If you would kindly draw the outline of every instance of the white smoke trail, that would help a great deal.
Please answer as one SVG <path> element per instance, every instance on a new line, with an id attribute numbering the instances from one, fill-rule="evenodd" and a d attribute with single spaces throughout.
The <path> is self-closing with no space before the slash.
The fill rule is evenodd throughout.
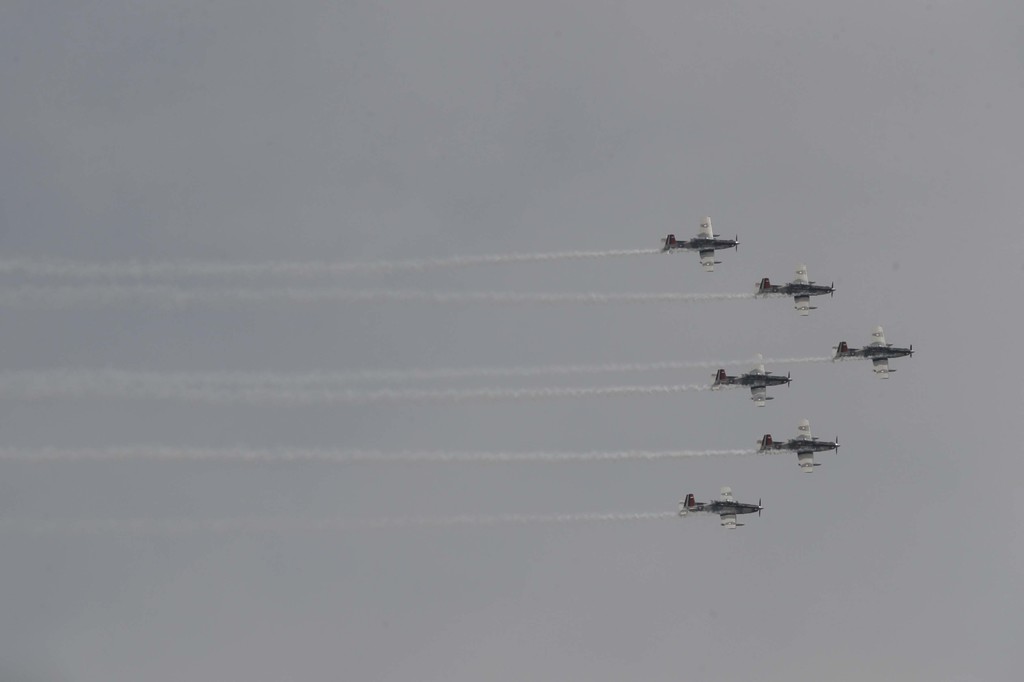
<path id="1" fill-rule="evenodd" d="M 248 377 L 240 373 L 219 375 L 225 382 L 252 383 L 271 383 L 295 385 L 323 385 L 368 382 L 392 383 L 421 381 L 484 378 L 525 378 L 540 376 L 673 371 L 693 369 L 711 369 L 735 366 L 753 366 L 758 363 L 777 365 L 827 362 L 832 360 L 831 356 L 796 358 L 751 358 L 740 360 L 683 361 L 666 361 L 642 363 L 578 364 L 508 367 L 441 368 L 400 370 L 388 369 L 355 370 L 348 372 L 325 372 L 296 375 L 274 374 L 265 373 Z"/>
<path id="2" fill-rule="evenodd" d="M 173 519 L 118 519 L 104 520 L 74 519 L 44 520 L 0 518 L 0 532 L 40 535 L 58 534 L 71 535 L 148 535 L 235 534 L 243 533 L 262 534 L 340 532 L 381 529 L 422 528 L 439 528 L 465 526 L 529 525 L 536 524 L 617 523 L 677 519 L 676 512 L 643 512 L 621 513 L 607 513 L 473 515 L 442 517 L 392 517 L 357 519 L 291 519 L 269 518 Z"/>
<path id="3" fill-rule="evenodd" d="M 223 388 L 206 385 L 164 381 L 141 377 L 73 375 L 61 378 L 60 374 L 40 377 L 26 373 L 13 372 L 0 375 L 0 396 L 27 399 L 99 397 L 172 399 L 217 404 L 284 405 L 343 404 L 360 405 L 402 402 L 469 402 L 601 397 L 633 395 L 660 395 L 709 390 L 712 386 L 704 384 L 586 387 L 439 389 L 389 389 L 365 390 L 318 388 L 294 388 L 275 386 L 244 386 Z"/>
<path id="4" fill-rule="evenodd" d="M 221 371 L 197 372 L 171 372 L 104 369 L 67 369 L 12 371 L 0 372 L 0 394 L 18 394 L 43 397 L 52 391 L 73 395 L 87 393 L 102 385 L 101 391 L 167 391 L 194 390 L 293 389 L 304 390 L 330 388 L 355 383 L 397 383 L 401 382 L 482 378 L 527 378 L 539 376 L 553 376 L 711 369 L 730 366 L 752 366 L 758 362 L 773 365 L 825 362 L 832 361 L 830 356 L 817 357 L 707 361 L 670 361 L 642 363 L 547 365 L 543 366 L 443 368 L 398 370 L 394 369 L 353 370 L 340 372 L 324 371 L 287 373 L 279 372 L 243 372 Z"/>
<path id="5" fill-rule="evenodd" d="M 815 363 L 832 362 L 832 356 L 807 356 L 805 357 L 775 358 L 766 358 L 763 360 L 764 364 L 769 365 L 803 364 L 808 363 Z"/>
<path id="6" fill-rule="evenodd" d="M 755 299 L 753 293 L 533 293 L 507 292 L 437 292 L 417 290 L 354 290 L 325 287 L 305 288 L 286 286 L 267 288 L 210 288 L 200 289 L 158 285 L 70 285 L 40 286 L 24 285 L 0 291 L 0 306 L 11 307 L 61 309 L 85 305 L 113 306 L 131 304 L 174 309 L 192 305 L 302 303 L 405 303 L 513 305 L 520 304 L 602 304 L 702 302 Z"/>
<path id="7" fill-rule="evenodd" d="M 260 463 L 319 462 L 347 464 L 384 464 L 409 463 L 420 464 L 477 463 L 574 463 L 620 461 L 657 461 L 698 457 L 754 455 L 759 453 L 756 449 L 680 450 L 648 451 L 644 450 L 563 452 L 492 452 L 410 451 L 388 452 L 361 450 L 307 449 L 185 448 L 157 446 L 138 446 L 134 447 L 62 449 L 52 448 L 30 449 L 0 448 L 0 461 L 9 461 L 35 463 L 58 462 L 119 462 L 198 461 Z"/>
<path id="8" fill-rule="evenodd" d="M 0 260 L 0 274 L 15 274 L 38 277 L 53 277 L 83 279 L 166 279 L 204 277 L 249 277 L 266 276 L 304 278 L 314 278 L 348 274 L 384 274 L 402 271 L 420 271 L 481 265 L 570 260 L 582 260 L 657 254 L 661 249 L 630 249 L 622 250 L 550 252 L 544 253 L 520 253 L 458 256 L 434 259 L 417 259 L 365 262 L 332 262 L 316 261 L 294 262 L 225 262 L 188 260 L 146 262 L 133 260 L 117 262 L 95 263 L 62 259 L 42 259 L 24 258 Z"/>

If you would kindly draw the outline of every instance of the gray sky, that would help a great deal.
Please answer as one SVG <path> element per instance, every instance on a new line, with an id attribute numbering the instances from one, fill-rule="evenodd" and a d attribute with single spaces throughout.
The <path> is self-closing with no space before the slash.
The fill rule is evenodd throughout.
<path id="1" fill-rule="evenodd" d="M 489 266 L 320 279 L 208 278 L 205 285 L 554 292 L 749 292 L 761 276 L 787 282 L 799 262 L 838 291 L 805 319 L 786 301 L 597 305 L 228 304 L 167 308 L 139 305 L 4 308 L 2 370 L 93 369 L 278 372 L 702 360 L 825 355 L 842 338 L 860 347 L 879 323 L 890 341 L 919 351 L 880 382 L 865 363 L 792 365 L 794 382 L 760 410 L 741 391 L 520 402 L 252 405 L 115 397 L 0 399 L 3 448 L 217 447 L 499 451 L 748 448 L 764 433 L 792 437 L 800 418 L 844 446 L 809 477 L 788 457 L 551 464 L 391 464 L 188 462 L 0 462 L 0 516 L 4 519 L 342 519 L 672 510 L 686 491 L 705 499 L 730 484 L 740 500 L 764 499 L 765 514 L 732 534 L 710 519 L 315 532 L 151 535 L 4 533 L 0 673 L 3 680 L 358 679 L 387 680 L 656 679 L 1019 680 L 1023 500 L 1019 421 L 1024 400 L 1019 377 L 1024 245 L 1020 229 L 1024 35 L 1020 3 L 871 2 L 824 8 L 818 3 L 566 2 L 14 2 L 0 7 L 0 258 L 353 262 L 473 254 L 655 247 L 668 231 L 691 237 L 703 215 L 743 243 L 709 276 L 691 254 Z M 710 369 L 655 374 L 460 380 L 425 387 L 520 387 L 703 383 Z M 5 287 L 70 283 L 6 273 Z"/>

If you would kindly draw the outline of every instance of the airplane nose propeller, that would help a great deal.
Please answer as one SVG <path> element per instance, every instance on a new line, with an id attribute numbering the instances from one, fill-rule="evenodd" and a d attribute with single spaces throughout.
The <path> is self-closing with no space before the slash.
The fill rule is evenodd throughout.
<path id="1" fill-rule="evenodd" d="M 762 502 L 761 498 L 759 498 L 758 509 L 758 514 L 760 518 L 761 514 L 761 513 L 763 509 Z"/>
<path id="2" fill-rule="evenodd" d="M 833 281 L 830 286 L 830 298 L 834 298 L 834 281 Z"/>

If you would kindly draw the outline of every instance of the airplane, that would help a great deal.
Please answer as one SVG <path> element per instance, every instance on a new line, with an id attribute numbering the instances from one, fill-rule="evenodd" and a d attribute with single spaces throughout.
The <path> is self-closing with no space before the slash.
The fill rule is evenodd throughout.
<path id="1" fill-rule="evenodd" d="M 767 396 L 766 387 L 792 383 L 788 372 L 786 377 L 772 375 L 772 373 L 765 370 L 763 363 L 759 363 L 752 371 L 738 376 L 727 376 L 725 369 L 719 369 L 715 375 L 711 390 L 717 390 L 724 386 L 737 385 L 749 386 L 751 391 L 751 399 L 755 401 L 756 406 L 764 406 L 767 401 L 775 398 Z M 759 361 L 762 356 L 758 355 Z"/>
<path id="2" fill-rule="evenodd" d="M 764 277 L 758 285 L 756 295 L 794 295 L 795 307 L 801 316 L 809 316 L 809 311 L 818 308 L 810 305 L 810 297 L 825 294 L 834 295 L 834 281 L 831 286 L 818 285 L 808 279 L 806 265 L 800 264 L 796 271 L 796 279 L 792 282 L 780 285 L 772 285 L 768 277 Z"/>
<path id="3" fill-rule="evenodd" d="M 906 356 L 913 356 L 913 348 L 912 343 L 908 348 L 895 347 L 891 344 L 886 343 L 882 326 L 877 326 L 872 333 L 873 341 L 863 348 L 849 348 L 847 343 L 842 341 L 832 349 L 836 351 L 833 361 L 851 358 L 868 358 L 872 360 L 874 372 L 882 379 L 888 379 L 890 373 L 897 370 L 888 367 L 888 359 Z"/>
<path id="4" fill-rule="evenodd" d="M 832 450 L 838 451 L 839 446 L 838 437 L 832 442 L 820 440 L 811 435 L 809 420 L 803 418 L 798 426 L 798 435 L 794 438 L 784 442 L 775 442 L 770 434 L 765 434 L 759 442 L 760 446 L 759 452 L 764 453 L 775 451 L 789 450 L 797 452 L 798 464 L 804 472 L 811 473 L 818 464 L 814 462 L 814 453 Z"/>
<path id="5" fill-rule="evenodd" d="M 736 248 L 738 252 L 738 234 L 734 240 L 718 239 L 719 235 L 714 235 L 710 217 L 702 218 L 698 235 L 690 240 L 677 240 L 674 234 L 669 234 L 664 240 L 662 252 L 670 252 L 676 250 L 695 250 L 699 252 L 701 264 L 706 272 L 713 272 L 715 264 L 722 262 L 715 260 L 715 249 Z"/>
<path id="6" fill-rule="evenodd" d="M 719 515 L 721 526 L 731 530 L 746 524 L 736 523 L 736 515 L 747 514 L 757 512 L 759 517 L 763 508 L 760 499 L 757 504 L 736 502 L 729 487 L 722 487 L 719 499 L 706 502 L 697 502 L 692 493 L 687 494 L 685 498 L 679 502 L 679 517 L 685 517 L 691 513 L 710 513 Z"/>

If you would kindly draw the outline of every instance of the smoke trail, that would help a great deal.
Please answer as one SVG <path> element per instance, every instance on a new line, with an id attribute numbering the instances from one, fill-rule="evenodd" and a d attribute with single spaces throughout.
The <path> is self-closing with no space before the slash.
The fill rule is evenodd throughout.
<path id="1" fill-rule="evenodd" d="M 817 357 L 707 361 L 670 361 L 643 363 L 594 364 L 499 367 L 442 368 L 401 370 L 393 369 L 358 370 L 338 372 L 322 371 L 289 373 L 212 371 L 208 372 L 172 372 L 100 369 L 67 369 L 12 371 L 0 372 L 0 394 L 44 397 L 48 395 L 77 395 L 96 390 L 114 392 L 141 392 L 193 390 L 294 389 L 304 390 L 330 388 L 353 383 L 385 383 L 482 378 L 527 378 L 541 376 L 668 371 L 750 365 L 760 362 L 770 365 L 778 365 L 832 361 L 830 356 Z"/>
<path id="2" fill-rule="evenodd" d="M 268 518 L 178 519 L 115 519 L 107 520 L 65 519 L 60 520 L 0 519 L 0 532 L 32 534 L 55 534 L 78 535 L 82 534 L 143 535 L 235 534 L 242 533 L 262 534 L 336 532 L 382 529 L 551 524 L 598 523 L 616 523 L 676 519 L 676 512 L 634 512 L 628 513 L 524 514 L 472 515 L 445 517 L 392 517 L 360 519 L 290 519 Z"/>
<path id="3" fill-rule="evenodd" d="M 264 383 L 284 385 L 333 385 L 364 382 L 397 383 L 401 382 L 482 378 L 526 378 L 538 376 L 671 371 L 694 369 L 710 369 L 734 366 L 752 366 L 760 362 L 769 365 L 777 365 L 828 362 L 832 360 L 831 356 L 819 357 L 750 359 L 736 360 L 687 361 L 666 361 L 642 363 L 578 364 L 508 367 L 482 367 L 415 369 L 404 370 L 386 369 L 355 370 L 347 372 L 327 372 L 307 373 L 295 375 L 266 373 L 250 375 L 240 373 L 216 375 L 215 381 L 257 384 Z"/>
<path id="4" fill-rule="evenodd" d="M 210 288 L 200 289 L 158 285 L 72 285 L 38 286 L 25 285 L 0 291 L 0 306 L 11 307 L 61 309 L 83 305 L 111 306 L 131 304 L 174 309 L 192 305 L 303 303 L 379 303 L 488 304 L 497 305 L 520 304 L 600 304 L 704 302 L 755 299 L 754 293 L 535 293 L 503 292 L 436 292 L 417 290 L 355 290 L 324 287 L 316 288 L 302 288 L 286 286 L 270 288 Z"/>
<path id="5" fill-rule="evenodd" d="M 705 384 L 633 386 L 524 388 L 520 389 L 487 388 L 469 389 L 395 389 L 363 390 L 322 388 L 295 388 L 272 386 L 246 386 L 223 388 L 200 384 L 196 385 L 175 381 L 165 382 L 155 377 L 76 375 L 64 377 L 58 374 L 40 377 L 25 373 L 0 373 L 0 397 L 28 399 L 97 397 L 174 399 L 215 404 L 285 405 L 342 404 L 360 405 L 402 402 L 469 402 L 622 396 L 629 395 L 661 395 L 692 391 L 706 391 L 712 387 Z"/>
<path id="6" fill-rule="evenodd" d="M 95 263 L 62 259 L 39 259 L 25 258 L 0 260 L 0 274 L 16 274 L 39 277 L 54 277 L 84 279 L 114 279 L 121 278 L 144 279 L 172 279 L 177 278 L 242 276 L 247 277 L 268 276 L 302 278 L 313 278 L 347 274 L 384 274 L 402 271 L 420 271 L 481 265 L 570 260 L 581 260 L 656 254 L 661 249 L 631 249 L 627 250 L 582 251 L 454 256 L 448 258 L 399 260 L 367 262 L 332 262 L 316 261 L 294 262 L 225 262 L 188 260 L 145 262 L 132 260 L 119 262 Z"/>
<path id="7" fill-rule="evenodd" d="M 647 461 L 670 460 L 697 457 L 754 455 L 759 451 L 752 449 L 646 451 L 642 450 L 566 452 L 490 452 L 412 451 L 388 452 L 360 450 L 314 449 L 181 448 L 157 446 L 62 449 L 51 448 L 33 449 L 0 448 L 0 461 L 11 461 L 35 463 L 56 462 L 112 462 L 199 461 L 259 463 L 321 462 L 347 464 L 384 464 L 409 463 L 420 464 L 479 463 L 575 463 L 643 460 Z"/>
<path id="8" fill-rule="evenodd" d="M 769 364 L 778 365 L 793 364 L 816 363 L 831 362 L 833 358 L 830 356 L 809 356 L 805 357 L 777 358 L 767 358 L 762 361 L 767 365 Z"/>

